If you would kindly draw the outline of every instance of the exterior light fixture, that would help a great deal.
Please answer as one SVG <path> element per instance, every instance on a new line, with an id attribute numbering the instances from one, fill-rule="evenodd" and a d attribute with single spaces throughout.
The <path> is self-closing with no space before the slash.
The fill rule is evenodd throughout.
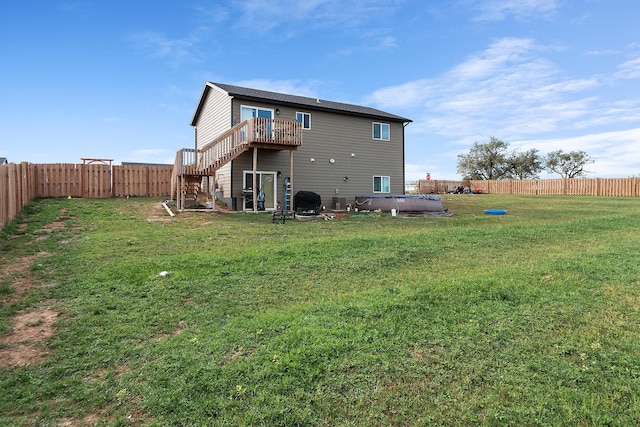
<path id="1" fill-rule="evenodd" d="M 335 158 L 334 160 L 333 158 L 328 161 L 332 164 L 336 163 L 335 162 Z"/>
<path id="2" fill-rule="evenodd" d="M 311 163 L 312 162 L 315 162 L 315 158 L 311 157 L 313 158 L 310 158 Z"/>

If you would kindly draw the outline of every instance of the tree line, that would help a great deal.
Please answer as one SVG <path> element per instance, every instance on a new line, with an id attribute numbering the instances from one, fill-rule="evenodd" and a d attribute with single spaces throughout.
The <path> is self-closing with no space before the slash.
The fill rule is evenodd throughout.
<path id="1" fill-rule="evenodd" d="M 522 152 L 517 149 L 511 150 L 508 143 L 491 136 L 489 143 L 481 143 L 475 142 L 468 154 L 458 154 L 457 172 L 465 179 L 476 180 L 491 180 L 512 179 L 529 180 L 538 179 L 541 172 L 557 173 L 563 178 L 573 178 L 586 176 L 585 165 L 595 162 L 584 150 L 565 152 L 561 150 L 552 151 L 545 156 L 541 155 L 536 148 Z"/>

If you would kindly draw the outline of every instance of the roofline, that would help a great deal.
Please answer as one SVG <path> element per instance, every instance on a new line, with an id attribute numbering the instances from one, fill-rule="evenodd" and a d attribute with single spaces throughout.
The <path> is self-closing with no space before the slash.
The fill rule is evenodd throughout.
<path id="1" fill-rule="evenodd" d="M 252 96 L 228 91 L 218 86 L 214 82 L 207 81 L 204 86 L 197 106 L 191 121 L 190 125 L 195 127 L 205 101 L 206 96 L 211 89 L 217 90 L 225 93 L 231 97 L 251 101 L 267 102 L 276 105 L 283 105 L 303 108 L 308 110 L 333 112 L 340 114 L 399 122 L 406 124 L 411 123 L 411 119 L 384 112 L 379 110 L 382 114 L 343 110 L 329 106 L 322 106 L 322 100 L 318 99 L 319 106 L 292 101 L 281 100 L 257 96 Z M 307 97 L 298 96 L 248 88 L 242 88 L 245 89 L 271 93 L 278 95 L 283 95 L 301 99 L 307 99 Z M 324 100 L 332 104 L 365 108 L 371 108 L 361 106 L 354 104 L 349 104 Z M 225 85 L 230 87 L 233 85 Z"/>
<path id="2" fill-rule="evenodd" d="M 259 97 L 253 97 L 240 94 L 229 95 L 235 98 L 250 101 L 259 101 L 263 102 L 267 101 L 272 104 L 277 105 L 284 105 L 294 107 L 299 107 L 302 109 L 316 111 L 332 112 L 340 114 L 378 119 L 383 119 L 389 121 L 393 121 L 405 123 L 411 123 L 413 120 L 398 116 L 394 117 L 382 115 L 364 113 L 360 112 L 346 111 L 329 107 L 318 106 L 318 107 L 306 104 L 293 102 L 273 100 Z"/>

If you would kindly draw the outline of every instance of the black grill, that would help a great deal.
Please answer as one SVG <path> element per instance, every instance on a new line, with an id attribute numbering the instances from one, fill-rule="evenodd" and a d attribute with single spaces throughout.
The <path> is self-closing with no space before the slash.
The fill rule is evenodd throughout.
<path id="1" fill-rule="evenodd" d="M 311 215 L 319 215 L 321 208 L 321 198 L 319 194 L 309 191 L 300 191 L 295 194 L 294 199 L 294 203 L 296 214 Z"/>

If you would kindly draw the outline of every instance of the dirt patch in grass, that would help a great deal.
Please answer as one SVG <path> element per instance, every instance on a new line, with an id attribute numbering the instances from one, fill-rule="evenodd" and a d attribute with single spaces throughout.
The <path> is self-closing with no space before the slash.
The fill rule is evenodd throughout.
<path id="1" fill-rule="evenodd" d="M 66 427 L 87 426 L 96 425 L 100 420 L 99 415 L 95 413 L 91 413 L 84 416 L 83 420 L 67 418 L 61 421 L 59 425 L 62 427 Z"/>
<path id="2" fill-rule="evenodd" d="M 172 218 L 161 203 L 153 204 L 151 208 L 144 211 L 140 210 L 137 212 L 148 215 L 145 219 L 148 222 L 166 222 L 182 220 L 183 221 L 196 221 L 199 226 L 205 227 L 216 223 L 210 219 L 224 213 L 236 213 L 236 212 L 228 209 L 225 204 L 224 206 L 217 205 L 216 210 L 198 211 L 191 211 L 187 210 L 182 212 L 177 211 L 176 206 L 168 206 L 176 216 Z"/>
<path id="3" fill-rule="evenodd" d="M 37 364 L 45 360 L 49 355 L 49 351 L 40 344 L 32 343 L 28 344 L 21 344 L 16 347 L 11 347 L 1 350 L 0 351 L 0 368 L 3 369 L 23 366 Z"/>
<path id="4" fill-rule="evenodd" d="M 139 212 L 150 215 L 146 217 L 146 222 L 165 222 L 170 221 L 173 219 L 162 205 L 162 203 L 158 203 L 152 205 L 150 210 L 143 211 L 140 208 Z M 175 207 L 170 207 L 170 208 L 175 214 Z"/>
<path id="5" fill-rule="evenodd" d="M 58 221 L 54 221 L 47 224 L 33 233 L 36 237 L 32 240 L 26 243 L 26 245 L 31 245 L 45 239 L 49 237 L 58 230 L 65 229 L 67 225 L 62 221 L 70 218 L 65 214 L 65 210 L 63 209 L 60 214 Z"/>
<path id="6" fill-rule="evenodd" d="M 47 307 L 21 313 L 13 318 L 12 333 L 0 337 L 0 368 L 9 368 L 40 363 L 48 357 L 50 353 L 46 346 L 46 342 L 56 331 L 54 324 L 58 316 L 58 312 Z M 4 266 L 0 275 L 0 281 L 9 282 L 13 292 L 1 301 L 5 304 L 13 304 L 17 302 L 33 289 L 43 285 L 34 275 L 29 273 L 30 266 L 39 259 L 52 254 L 43 251 L 32 255 L 19 258 L 9 264 Z"/>
<path id="7" fill-rule="evenodd" d="M 9 265 L 3 267 L 3 272 L 4 276 L 6 276 L 17 273 L 26 272 L 35 259 L 46 256 L 50 256 L 50 252 L 39 252 L 39 253 L 21 258 Z"/>
<path id="8" fill-rule="evenodd" d="M 11 264 L 4 266 L 0 275 L 0 281 L 5 281 L 10 280 L 14 292 L 9 296 L 1 300 L 4 304 L 11 304 L 17 301 L 27 292 L 36 287 L 42 285 L 33 276 L 28 274 L 28 270 L 35 260 L 44 257 L 49 256 L 52 254 L 43 251 L 36 254 L 20 258 Z"/>
<path id="9" fill-rule="evenodd" d="M 45 345 L 46 341 L 56 332 L 54 325 L 59 313 L 47 307 L 42 309 L 20 314 L 14 317 L 13 332 L 6 336 L 0 337 L 0 345 L 6 345 L 8 346 L 0 351 L 0 367 L 4 368 L 35 364 L 41 362 L 50 354 Z"/>
<path id="10" fill-rule="evenodd" d="M 66 418 L 60 421 L 59 426 L 62 427 L 75 427 L 101 425 L 109 425 L 113 424 L 122 425 L 122 421 L 116 422 L 116 418 L 113 413 L 114 409 L 111 405 L 100 409 L 100 412 L 91 412 L 85 415 L 81 418 Z M 150 419 L 146 411 L 137 409 L 136 409 L 126 416 L 126 421 L 127 425 L 145 425 L 149 423 Z"/>
<path id="11" fill-rule="evenodd" d="M 14 319 L 13 330 L 12 334 L 4 337 L 0 337 L 0 343 L 13 343 L 36 342 L 41 342 L 50 338 L 55 332 L 53 325 L 57 319 L 58 313 L 50 308 L 42 308 L 44 309 L 29 312 L 17 315 Z"/>

